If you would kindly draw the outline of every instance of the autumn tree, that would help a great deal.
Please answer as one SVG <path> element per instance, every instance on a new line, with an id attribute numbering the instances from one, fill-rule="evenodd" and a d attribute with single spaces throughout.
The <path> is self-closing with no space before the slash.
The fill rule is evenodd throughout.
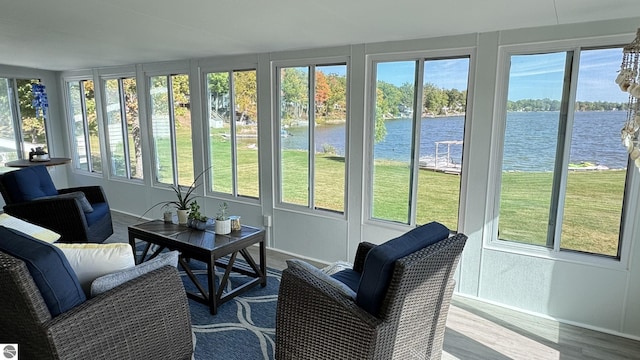
<path id="1" fill-rule="evenodd" d="M 327 115 L 329 116 L 335 109 L 339 109 L 339 113 L 338 116 L 342 116 L 343 119 L 346 119 L 346 108 L 347 110 L 346 99 L 347 89 L 346 76 L 344 75 L 330 74 L 326 77 L 330 90 L 329 96 L 326 101 Z"/>
<path id="2" fill-rule="evenodd" d="M 256 70 L 248 70 L 246 71 L 236 71 L 233 73 L 234 79 L 235 104 L 238 111 L 249 119 L 257 120 L 257 89 Z"/>
<path id="3" fill-rule="evenodd" d="M 315 111 L 318 116 L 326 116 L 328 111 L 326 102 L 331 94 L 331 90 L 324 72 L 320 71 L 316 71 L 315 96 Z"/>

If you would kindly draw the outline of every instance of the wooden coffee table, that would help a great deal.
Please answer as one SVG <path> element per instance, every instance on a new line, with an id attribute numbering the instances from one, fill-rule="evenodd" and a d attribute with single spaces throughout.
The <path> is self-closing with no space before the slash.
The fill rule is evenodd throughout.
<path id="1" fill-rule="evenodd" d="M 267 280 L 266 265 L 265 231 L 258 228 L 242 225 L 241 230 L 232 232 L 226 235 L 215 234 L 211 225 L 202 231 L 173 223 L 166 223 L 161 220 L 156 220 L 128 226 L 129 241 L 133 249 L 136 263 L 148 260 L 156 256 L 165 249 L 180 251 L 179 263 L 201 293 L 193 293 L 187 292 L 187 297 L 210 306 L 210 313 L 215 315 L 219 305 L 246 291 L 258 284 L 265 288 Z M 196 277 L 189 265 L 190 258 L 201 261 L 207 265 L 207 273 L 208 287 L 206 288 Z M 228 292 L 225 291 L 231 271 L 255 278 L 250 281 Z M 259 264 L 257 264 L 246 248 L 255 244 L 259 244 Z M 136 257 L 136 238 L 147 243 L 141 257 Z M 225 269 L 223 277 L 217 286 L 215 280 L 215 265 Z M 241 254 L 247 264 L 236 262 L 237 254 Z M 160 246 L 149 254 L 152 244 Z"/>

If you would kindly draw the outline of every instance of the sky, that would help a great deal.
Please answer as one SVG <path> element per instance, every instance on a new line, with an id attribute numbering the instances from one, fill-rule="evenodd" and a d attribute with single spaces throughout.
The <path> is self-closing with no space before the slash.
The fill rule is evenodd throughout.
<path id="1" fill-rule="evenodd" d="M 423 83 L 430 83 L 439 88 L 465 90 L 467 87 L 469 62 L 468 58 L 460 58 L 456 59 L 446 59 L 429 61 L 425 63 L 425 77 Z M 377 79 L 397 86 L 401 86 L 405 83 L 414 83 L 416 61 L 401 61 L 399 62 L 390 62 L 378 63 L 377 68 Z"/>
<path id="2" fill-rule="evenodd" d="M 566 53 L 564 52 L 545 54 L 523 55 L 513 56 L 511 66 L 508 99 L 513 101 L 523 99 L 539 99 L 548 98 L 560 101 Z M 578 86 L 576 96 L 576 101 L 606 101 L 627 103 L 629 94 L 623 93 L 614 82 L 622 60 L 622 53 L 620 48 L 609 49 L 583 50 L 580 55 Z M 434 84 L 439 88 L 463 90 L 467 88 L 467 81 L 469 62 L 467 58 L 449 59 L 433 60 L 425 62 L 425 81 Z M 399 86 L 405 83 L 413 83 L 415 74 L 415 61 L 377 63 L 377 79 Z"/>
<path id="3" fill-rule="evenodd" d="M 549 98 L 560 101 L 566 54 L 565 52 L 556 53 L 512 56 L 508 100 Z M 595 101 L 628 102 L 628 94 L 621 91 L 614 81 L 622 61 L 622 53 L 619 48 L 611 49 L 583 50 L 580 55 L 579 70 L 576 97 L 576 101 Z"/>

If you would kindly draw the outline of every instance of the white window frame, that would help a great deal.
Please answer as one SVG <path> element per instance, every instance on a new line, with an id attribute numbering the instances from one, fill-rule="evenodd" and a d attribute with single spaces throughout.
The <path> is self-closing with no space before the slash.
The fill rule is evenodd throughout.
<path id="1" fill-rule="evenodd" d="M 126 111 L 124 107 L 124 95 L 121 90 L 122 79 L 129 78 L 136 80 L 136 90 L 139 95 L 139 86 L 134 68 L 130 71 L 114 73 L 108 73 L 100 74 L 100 93 L 101 103 L 100 110 L 103 115 L 102 117 L 104 122 L 103 126 L 105 130 L 104 132 L 105 152 L 109 170 L 107 176 L 111 179 L 123 180 L 140 183 L 144 182 L 144 167 L 141 178 L 132 178 L 130 155 L 130 147 L 133 145 L 129 143 L 128 137 L 129 133 L 126 120 Z M 120 110 L 123 123 L 121 127 L 121 134 L 124 140 L 125 162 L 126 176 L 115 175 L 112 166 L 112 159 L 113 155 L 110 149 L 108 123 L 106 93 L 106 82 L 109 80 L 117 80 L 119 84 Z M 142 138 L 142 114 L 140 110 L 142 106 L 142 103 L 138 97 L 138 119 L 141 128 L 140 130 Z"/>
<path id="2" fill-rule="evenodd" d="M 151 164 L 157 164 L 157 153 L 154 140 L 152 120 L 152 103 L 150 93 L 151 85 L 151 78 L 161 76 L 170 77 L 174 75 L 187 75 L 190 83 L 189 87 L 192 88 L 191 82 L 193 81 L 189 67 L 181 63 L 168 63 L 156 64 L 144 67 L 143 72 L 144 83 L 142 89 L 146 100 L 145 102 L 146 118 L 139 121 L 147 123 L 147 135 L 150 141 L 149 147 Z M 172 176 L 173 184 L 162 183 L 158 181 L 157 166 L 154 165 L 150 171 L 151 181 L 154 187 L 165 188 L 169 188 L 172 186 L 178 186 L 179 180 L 177 162 L 177 150 L 175 128 L 175 117 L 169 116 L 172 153 L 173 172 Z M 194 177 L 197 176 L 197 169 L 192 162 Z M 169 104 L 171 109 L 170 112 L 173 113 L 173 104 Z M 138 92 L 140 95 L 140 83 L 138 83 Z M 192 140 L 194 135 L 192 126 Z M 194 114 L 191 110 L 191 118 Z"/>
<path id="3" fill-rule="evenodd" d="M 376 64 L 383 62 L 420 61 L 421 66 L 417 71 L 421 82 L 424 75 L 424 62 L 428 60 L 436 60 L 440 58 L 454 58 L 469 57 L 469 68 L 467 90 L 467 99 L 463 142 L 470 145 L 473 102 L 473 94 L 475 74 L 476 48 L 444 49 L 383 54 L 370 54 L 366 56 L 366 61 L 368 73 L 367 77 L 365 119 L 365 159 L 364 163 L 365 185 L 363 201 L 364 225 L 383 226 L 401 231 L 406 231 L 407 227 L 416 227 L 417 188 L 419 183 L 413 180 L 411 192 L 411 205 L 408 224 L 373 217 L 373 175 L 375 122 L 372 118 L 375 114 L 377 79 Z M 463 160 L 461 172 L 458 212 L 458 229 L 464 229 L 464 215 L 467 187 L 468 161 Z M 414 111 L 414 124 L 418 123 L 413 135 L 414 142 L 419 140 L 420 134 L 420 121 L 416 121 L 415 117 L 418 112 Z M 462 159 L 469 159 L 470 146 L 463 146 Z M 423 87 L 419 86 L 416 94 L 417 98 L 422 98 Z M 412 177 L 416 178 L 419 169 L 416 165 L 412 169 Z M 413 157 L 419 157 L 419 147 L 413 147 Z M 420 109 L 424 105 L 420 104 Z"/>
<path id="4" fill-rule="evenodd" d="M 0 78 L 9 80 L 9 87 L 8 95 L 11 97 L 8 99 L 10 108 L 12 113 L 12 123 L 15 140 L 15 154 L 18 159 L 23 159 L 28 157 L 29 149 L 25 148 L 25 138 L 23 130 L 23 125 L 22 114 L 20 108 L 17 80 L 39 80 L 40 83 L 46 86 L 40 76 L 4 76 L 0 73 Z M 47 108 L 45 112 L 42 116 L 44 117 L 45 138 L 47 150 L 49 147 L 50 141 L 49 122 L 49 114 L 50 108 Z"/>
<path id="5" fill-rule="evenodd" d="M 628 38 L 621 36 L 553 41 L 544 43 L 505 45 L 498 47 L 498 71 L 496 87 L 490 163 L 490 183 L 495 185 L 487 190 L 488 207 L 485 221 L 484 246 L 490 249 L 524 255 L 569 262 L 593 265 L 613 269 L 626 269 L 628 266 L 631 244 L 638 235 L 637 223 L 640 210 L 638 201 L 640 177 L 636 168 L 628 172 L 623 213 L 619 249 L 620 257 L 617 258 L 566 250 L 560 251 L 560 241 L 555 241 L 553 248 L 499 239 L 498 233 L 503 151 L 505 138 L 507 93 L 509 78 L 510 59 L 512 55 L 523 55 L 550 52 L 574 52 L 572 69 L 578 69 L 580 50 L 601 47 L 622 46 L 628 42 Z M 568 129 L 572 123 L 578 77 L 576 73 L 571 76 L 569 96 L 569 120 L 566 125 Z M 563 193 L 566 189 L 566 174 L 562 174 L 560 189 Z M 556 223 L 555 233 L 558 240 L 562 222 L 560 218 Z M 563 204 L 559 202 L 557 219 L 563 213 Z M 567 131 L 565 135 L 570 141 L 571 131 Z M 563 156 L 569 156 L 566 148 Z M 623 146 L 615 143 L 611 146 Z"/>
<path id="6" fill-rule="evenodd" d="M 347 56 L 311 58 L 298 60 L 288 60 L 272 61 L 271 67 L 273 83 L 272 92 L 273 96 L 272 109 L 273 122 L 272 133 L 274 156 L 274 208 L 309 214 L 325 216 L 329 218 L 346 219 L 348 214 L 349 164 L 349 134 L 350 110 L 350 85 L 351 59 Z M 280 72 L 281 68 L 306 67 L 320 67 L 344 63 L 347 69 L 346 76 L 346 107 L 345 146 L 345 178 L 343 191 L 344 203 L 343 211 L 337 211 L 314 207 L 315 201 L 315 153 L 310 149 L 315 149 L 315 139 L 313 126 L 309 126 L 310 135 L 309 148 L 308 201 L 307 205 L 300 205 L 284 202 L 282 198 L 282 170 L 280 124 L 280 87 L 281 83 Z M 309 89 L 315 88 L 315 72 L 309 72 Z M 314 99 L 309 98 L 310 109 L 312 108 Z"/>
<path id="7" fill-rule="evenodd" d="M 258 85 L 259 79 L 257 62 L 230 61 L 215 65 L 204 64 L 199 68 L 200 90 L 202 102 L 202 116 L 203 120 L 202 125 L 203 145 L 205 168 L 209 174 L 212 165 L 209 129 L 210 123 L 207 82 L 207 75 L 211 73 L 228 73 L 231 75 L 230 84 L 230 102 L 233 109 L 235 103 L 234 99 L 235 91 L 232 76 L 234 72 L 243 71 L 256 71 L 256 96 L 258 97 L 257 104 L 259 106 L 259 92 Z M 207 173 L 209 182 L 205 188 L 205 194 L 236 201 L 239 200 L 246 203 L 255 204 L 260 204 L 263 196 L 261 180 L 258 183 L 258 198 L 238 194 L 238 188 L 237 147 L 235 134 L 236 130 L 235 117 L 235 113 L 231 113 L 231 132 L 232 190 L 232 193 L 225 193 L 212 190 L 213 180 Z M 262 174 L 262 164 L 260 164 L 261 152 L 261 147 L 258 145 L 258 181 Z M 258 122 L 257 127 L 257 135 L 256 142 L 260 139 L 263 125 Z"/>
<path id="8" fill-rule="evenodd" d="M 74 129 L 75 123 L 74 114 L 72 113 L 71 100 L 71 95 L 69 91 L 69 83 L 73 82 L 90 81 L 94 83 L 94 92 L 96 104 L 96 112 L 98 128 L 98 135 L 100 139 L 104 139 L 104 135 L 100 128 L 101 126 L 101 111 L 99 111 L 100 106 L 99 91 L 96 87 L 96 82 L 92 73 L 85 75 L 76 75 L 64 77 L 62 80 L 64 92 L 64 106 L 68 128 L 68 133 L 70 141 L 70 146 L 72 158 L 72 164 L 79 164 L 79 156 L 76 138 Z M 84 140 L 87 153 L 87 162 L 88 166 L 87 170 L 80 168 L 76 166 L 72 166 L 72 171 L 80 173 L 95 176 L 102 177 L 104 173 L 104 165 L 99 173 L 93 170 L 93 162 L 91 159 L 91 147 L 88 122 L 84 97 L 81 97 L 83 122 L 84 124 Z M 101 161 L 103 162 L 103 150 L 102 146 L 103 141 L 100 141 Z"/>

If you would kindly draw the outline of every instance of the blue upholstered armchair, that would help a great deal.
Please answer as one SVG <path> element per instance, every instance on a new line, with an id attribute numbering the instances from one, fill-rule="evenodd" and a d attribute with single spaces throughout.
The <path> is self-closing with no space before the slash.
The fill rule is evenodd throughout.
<path id="1" fill-rule="evenodd" d="M 5 202 L 4 211 L 9 214 L 52 230 L 61 235 L 60 242 L 86 242 L 101 243 L 113 233 L 112 221 L 109 206 L 101 186 L 90 186 L 60 189 L 56 188 L 45 166 L 40 165 L 20 169 L 0 175 L 0 190 Z"/>
<path id="2" fill-rule="evenodd" d="M 366 242 L 360 243 L 353 268 L 329 275 L 302 261 L 288 261 L 288 268 L 283 271 L 278 299 L 276 322 L 276 359 L 319 360 L 328 359 L 440 359 L 441 355 L 448 310 L 455 282 L 453 276 L 467 237 L 463 234 L 450 235 L 449 230 L 441 224 L 433 222 L 414 229 L 399 237 L 377 246 Z"/>

